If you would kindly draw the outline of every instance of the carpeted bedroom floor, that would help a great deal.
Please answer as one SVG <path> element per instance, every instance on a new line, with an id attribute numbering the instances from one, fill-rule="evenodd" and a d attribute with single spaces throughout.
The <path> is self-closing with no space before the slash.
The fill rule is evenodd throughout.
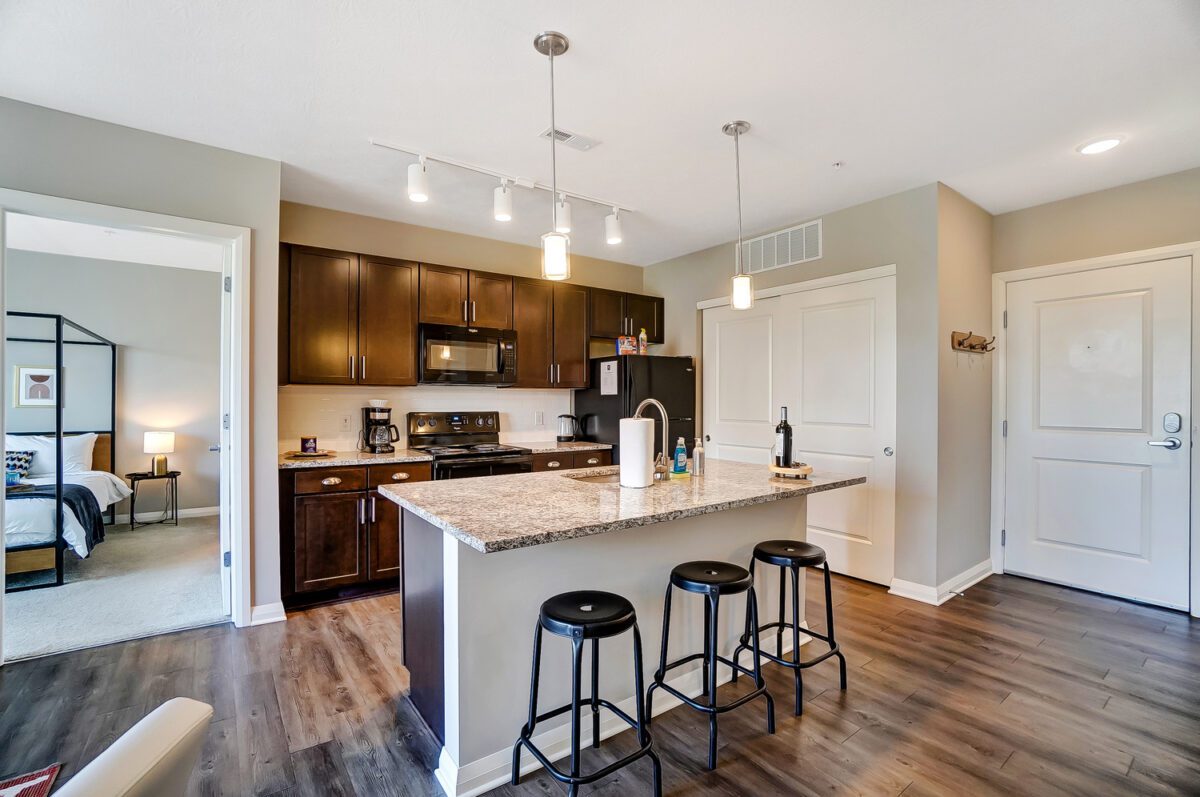
<path id="1" fill-rule="evenodd" d="M 124 525 L 106 528 L 106 538 L 85 561 L 68 552 L 66 556 L 65 585 L 5 595 L 4 642 L 6 660 L 44 655 L 222 622 L 228 618 L 223 614 L 220 590 L 218 517 L 182 518 L 179 526 L 153 525 L 131 531 Z M 20 584 L 19 577 L 9 577 L 9 585 Z"/>

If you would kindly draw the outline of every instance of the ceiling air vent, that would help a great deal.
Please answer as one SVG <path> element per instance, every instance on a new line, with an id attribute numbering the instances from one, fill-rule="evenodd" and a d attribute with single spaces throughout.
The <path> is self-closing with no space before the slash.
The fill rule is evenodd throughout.
<path id="1" fill-rule="evenodd" d="M 597 146 L 600 142 L 590 138 L 561 129 L 553 129 L 548 128 L 540 134 L 541 138 L 548 139 L 553 135 L 557 142 L 571 148 L 581 151 L 587 151 Z"/>
<path id="2" fill-rule="evenodd" d="M 807 223 L 776 232 L 743 241 L 742 259 L 744 271 L 751 274 L 820 259 L 822 255 L 822 221 L 818 219 Z"/>

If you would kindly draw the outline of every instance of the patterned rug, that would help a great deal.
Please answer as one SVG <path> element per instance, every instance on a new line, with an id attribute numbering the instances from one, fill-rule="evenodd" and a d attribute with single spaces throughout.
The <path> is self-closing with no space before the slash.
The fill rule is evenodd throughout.
<path id="1" fill-rule="evenodd" d="M 58 762 L 40 770 L 0 781 L 0 797 L 46 797 L 49 793 L 61 766 Z"/>

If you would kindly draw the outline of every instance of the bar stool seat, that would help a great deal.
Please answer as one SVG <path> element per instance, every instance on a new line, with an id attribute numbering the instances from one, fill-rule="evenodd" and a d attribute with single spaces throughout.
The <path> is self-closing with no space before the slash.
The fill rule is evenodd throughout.
<path id="1" fill-rule="evenodd" d="M 807 542 L 792 540 L 773 540 L 760 543 L 755 547 L 753 555 L 756 560 L 782 567 L 813 567 L 823 565 L 826 560 L 826 555 L 824 550 L 817 546 Z"/>
<path id="2" fill-rule="evenodd" d="M 794 540 L 769 540 L 755 546 L 750 568 L 751 579 L 757 562 L 780 567 L 779 620 L 761 624 L 747 612 L 746 627 L 739 645 L 734 651 L 733 660 L 737 663 L 743 650 L 751 650 L 754 654 L 792 670 L 794 675 L 795 697 L 794 715 L 801 716 L 803 712 L 802 671 L 835 656 L 839 663 L 841 690 L 847 689 L 847 670 L 845 657 L 835 639 L 830 574 L 828 561 L 824 549 L 810 543 Z M 825 634 L 801 628 L 804 618 L 799 599 L 801 570 L 807 567 L 822 567 L 824 571 L 826 625 Z M 800 638 L 801 634 L 828 644 L 828 650 L 806 661 L 801 661 Z M 770 629 L 776 629 L 776 652 L 753 650 L 759 634 Z M 792 586 L 792 622 L 787 622 L 785 614 L 788 575 L 790 571 Z M 791 660 L 784 658 L 783 637 L 785 630 L 790 630 L 792 639 Z M 732 680 L 737 681 L 738 671 L 735 667 Z"/>
<path id="3" fill-rule="evenodd" d="M 761 673 L 757 642 L 753 643 L 754 660 L 750 668 L 743 667 L 734 659 L 718 655 L 718 630 L 719 602 L 722 595 L 746 593 L 748 625 L 757 629 L 757 607 L 751 572 L 733 563 L 703 560 L 683 563 L 673 568 L 665 594 L 660 662 L 646 695 L 646 709 L 647 724 L 651 721 L 654 689 L 661 689 L 695 710 L 709 715 L 708 769 L 715 769 L 717 760 L 718 715 L 737 708 L 761 696 L 766 702 L 768 733 L 775 733 L 774 704 Z M 667 662 L 673 588 L 704 596 L 704 633 L 703 652 L 692 653 L 672 662 Z M 717 673 L 718 664 L 733 669 L 735 681 L 738 670 L 754 679 L 754 690 L 727 703 L 718 704 L 716 697 Z M 697 660 L 702 662 L 702 696 L 708 696 L 706 704 L 683 693 L 666 681 L 666 672 Z"/>
<path id="4" fill-rule="evenodd" d="M 543 628 L 557 635 L 570 638 L 578 636 L 585 639 L 602 638 L 617 635 L 633 627 L 636 622 L 636 614 L 632 603 L 623 597 L 612 593 L 597 591 L 577 591 L 556 595 L 543 603 L 540 610 L 540 622 Z"/>
<path id="5" fill-rule="evenodd" d="M 653 770 L 653 790 L 656 797 L 661 797 L 661 762 L 652 747 L 643 692 L 643 669 L 641 639 L 634 607 L 631 602 L 618 594 L 584 589 L 552 596 L 541 605 L 535 630 L 528 716 L 513 747 L 511 784 L 519 785 L 521 748 L 525 747 L 556 780 L 567 785 L 569 797 L 577 795 L 580 786 L 595 782 L 645 756 L 651 759 Z M 636 719 L 599 695 L 599 643 L 601 639 L 616 636 L 629 630 L 633 632 L 633 658 Z M 600 708 L 606 708 L 636 731 L 639 749 L 590 773 L 582 773 L 580 757 L 581 731 L 581 711 L 585 705 L 590 705 L 592 717 L 592 747 L 600 748 Z M 570 639 L 572 644 L 572 690 L 570 703 L 542 713 L 537 713 L 543 631 Z M 569 712 L 571 719 L 570 772 L 564 772 L 556 767 L 531 740 L 537 724 Z M 586 640 L 591 640 L 591 696 L 581 697 L 583 674 L 583 648 Z"/>

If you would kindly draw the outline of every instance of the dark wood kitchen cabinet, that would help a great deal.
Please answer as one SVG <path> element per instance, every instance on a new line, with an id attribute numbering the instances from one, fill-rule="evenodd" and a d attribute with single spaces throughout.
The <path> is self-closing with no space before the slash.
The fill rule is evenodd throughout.
<path id="1" fill-rule="evenodd" d="M 517 333 L 517 374 L 516 387 L 537 388 L 578 388 L 587 386 L 588 372 L 588 289 L 582 286 L 516 277 L 514 288 L 514 328 Z"/>
<path id="2" fill-rule="evenodd" d="M 356 596 L 364 593 L 398 589 L 399 585 L 402 543 L 399 507 L 377 491 L 380 484 L 431 480 L 431 465 L 426 462 L 286 469 L 280 469 L 280 507 L 281 579 L 284 605 L 291 608 Z"/>
<path id="3" fill-rule="evenodd" d="M 553 325 L 554 371 L 553 386 L 559 388 L 587 388 L 589 374 L 588 291 L 586 287 L 562 283 L 553 283 L 554 321 Z"/>
<path id="4" fill-rule="evenodd" d="M 421 277 L 419 318 L 422 323 L 504 329 L 512 329 L 513 301 L 513 278 L 509 276 L 440 265 L 422 264 L 420 268 Z"/>
<path id="5" fill-rule="evenodd" d="M 646 328 L 648 343 L 664 343 L 663 314 L 666 305 L 661 297 L 657 297 L 593 288 L 590 292 L 590 317 L 589 336 L 597 338 L 614 338 L 624 335 L 638 335 L 642 328 Z"/>
<path id="6" fill-rule="evenodd" d="M 417 384 L 416 335 L 418 268 L 416 263 L 373 256 L 291 246 L 287 254 L 287 335 L 283 343 L 287 348 L 287 382 L 301 384 L 344 384 L 402 386 Z"/>

